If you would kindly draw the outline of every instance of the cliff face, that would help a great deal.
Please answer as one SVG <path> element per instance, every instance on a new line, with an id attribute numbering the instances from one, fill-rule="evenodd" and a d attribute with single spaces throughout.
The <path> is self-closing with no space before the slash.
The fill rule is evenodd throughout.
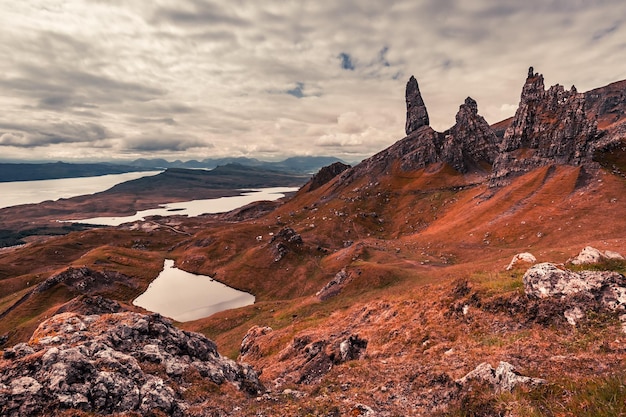
<path id="1" fill-rule="evenodd" d="M 574 86 L 568 91 L 558 84 L 545 90 L 543 76 L 533 72 L 532 66 L 522 90 L 520 103 L 511 124 L 507 129 L 499 148 L 499 154 L 495 161 L 489 186 L 500 186 L 509 182 L 512 177 L 539 167 L 552 164 L 567 165 L 579 165 L 591 162 L 596 143 L 601 135 L 598 131 L 596 117 L 588 111 L 585 95 L 577 92 Z"/>

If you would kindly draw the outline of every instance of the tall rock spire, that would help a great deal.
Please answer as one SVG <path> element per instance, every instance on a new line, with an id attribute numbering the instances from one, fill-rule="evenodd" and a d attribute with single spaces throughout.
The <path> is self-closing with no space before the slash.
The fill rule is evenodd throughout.
<path id="1" fill-rule="evenodd" d="M 406 97 L 407 113 L 405 130 L 407 135 L 413 132 L 422 126 L 429 125 L 429 119 L 426 107 L 420 93 L 417 81 L 414 76 L 411 76 L 406 86 Z"/>

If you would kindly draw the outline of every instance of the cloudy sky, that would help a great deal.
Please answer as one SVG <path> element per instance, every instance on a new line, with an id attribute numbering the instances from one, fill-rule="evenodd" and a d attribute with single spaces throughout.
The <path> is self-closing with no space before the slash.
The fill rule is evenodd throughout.
<path id="1" fill-rule="evenodd" d="M 404 136 L 404 87 L 411 74 L 417 77 L 434 129 L 444 130 L 452 125 L 459 105 L 469 95 L 478 101 L 479 111 L 491 124 L 513 115 L 529 65 L 544 74 L 547 85 L 559 83 L 583 91 L 626 78 L 626 2 L 622 0 L 317 0 L 313 1 L 265 0 L 0 0 L 0 159 L 77 161 L 163 157 L 171 160 L 244 155 L 272 161 L 294 155 L 333 155 L 352 162 L 373 154 Z"/>

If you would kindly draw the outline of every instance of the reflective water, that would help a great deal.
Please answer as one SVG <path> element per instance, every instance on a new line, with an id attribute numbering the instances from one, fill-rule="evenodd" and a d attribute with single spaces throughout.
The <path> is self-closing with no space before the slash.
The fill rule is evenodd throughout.
<path id="1" fill-rule="evenodd" d="M 147 171 L 143 172 L 135 172 L 120 174 L 115 174 L 92 177 L 57 179 L 48 180 L 28 181 L 6 182 L 0 183 L 0 208 L 26 204 L 34 204 L 49 200 L 56 200 L 62 198 L 67 198 L 104 191 L 120 183 L 147 176 L 155 175 L 163 171 Z"/>
<path id="2" fill-rule="evenodd" d="M 173 260 L 165 260 L 164 269 L 143 294 L 134 300 L 133 304 L 181 322 L 199 319 L 224 310 L 246 306 L 254 303 L 255 297 L 251 294 L 234 289 L 212 279 L 208 276 L 197 275 L 175 268 Z"/>
<path id="3" fill-rule="evenodd" d="M 297 191 L 298 187 L 272 187 L 274 188 L 257 189 L 246 192 L 239 196 L 224 197 L 213 199 L 207 199 L 165 204 L 158 208 L 140 211 L 132 216 L 108 217 L 102 217 L 77 220 L 63 220 L 67 222 L 76 222 L 86 224 L 116 226 L 126 223 L 145 219 L 145 217 L 158 215 L 159 216 L 184 215 L 191 217 L 207 214 L 220 213 L 229 211 L 256 201 L 267 200 L 274 200 L 284 197 L 284 193 L 289 192 Z"/>

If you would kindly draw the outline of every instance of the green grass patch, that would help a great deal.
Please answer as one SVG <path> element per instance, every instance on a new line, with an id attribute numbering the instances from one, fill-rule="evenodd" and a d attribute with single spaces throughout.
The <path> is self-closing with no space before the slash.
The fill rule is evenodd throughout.
<path id="1" fill-rule="evenodd" d="M 513 270 L 515 271 L 497 272 L 478 272 L 471 275 L 469 281 L 477 285 L 478 289 L 485 293 L 487 295 L 493 295 L 514 292 L 523 292 L 523 276 L 524 272 L 520 270 Z"/>
<path id="2" fill-rule="evenodd" d="M 599 262 L 590 264 L 572 265 L 568 265 L 568 268 L 574 271 L 578 272 L 586 270 L 599 271 L 612 271 L 617 272 L 623 275 L 626 275 L 626 260 L 616 259 L 604 259 Z"/>

